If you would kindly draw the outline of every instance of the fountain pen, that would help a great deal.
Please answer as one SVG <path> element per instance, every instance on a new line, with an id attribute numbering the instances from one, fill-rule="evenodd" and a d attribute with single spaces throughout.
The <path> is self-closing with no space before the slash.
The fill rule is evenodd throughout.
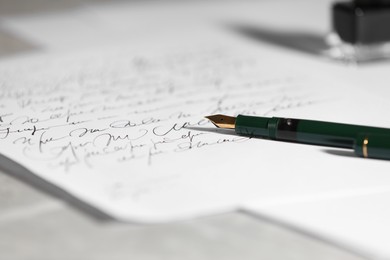
<path id="1" fill-rule="evenodd" d="M 205 116 L 216 126 L 220 128 L 230 129 L 234 129 L 237 134 L 252 137 L 259 137 L 277 140 L 294 142 L 334 147 L 347 148 L 354 149 L 355 153 L 359 156 L 367 158 L 390 159 L 390 129 L 386 128 L 357 125 L 330 122 L 300 119 L 273 117 L 259 117 L 240 115 L 233 117 L 222 115 Z"/>

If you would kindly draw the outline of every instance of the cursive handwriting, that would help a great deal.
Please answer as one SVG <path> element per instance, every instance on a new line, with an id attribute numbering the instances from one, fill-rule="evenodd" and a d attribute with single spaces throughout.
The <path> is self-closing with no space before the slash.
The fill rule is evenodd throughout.
<path id="1" fill-rule="evenodd" d="M 52 68 L 28 74 L 23 78 L 11 74 L 0 83 L 0 97 L 2 111 L 0 115 L 0 144 L 4 153 L 11 145 L 28 159 L 47 164 L 49 167 L 71 172 L 73 168 L 80 166 L 92 168 L 107 164 L 142 162 L 150 166 L 159 158 L 168 158 L 176 153 L 187 153 L 217 145 L 228 145 L 249 140 L 248 138 L 226 136 L 201 129 L 212 126 L 203 116 L 215 113 L 224 113 L 232 115 L 243 113 L 266 115 L 294 108 L 303 108 L 315 104 L 319 99 L 303 87 L 302 78 L 292 74 L 258 73 L 267 70 L 266 65 L 247 57 L 235 57 L 214 50 L 195 53 L 176 54 L 155 58 L 137 56 L 130 60 L 125 56 L 116 59 L 115 65 L 99 66 L 88 62 L 77 70 L 77 66 L 64 75 Z"/>

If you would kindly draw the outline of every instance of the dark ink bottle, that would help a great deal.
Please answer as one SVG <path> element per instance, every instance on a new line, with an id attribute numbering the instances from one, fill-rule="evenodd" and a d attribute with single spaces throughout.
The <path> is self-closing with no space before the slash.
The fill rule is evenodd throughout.
<path id="1" fill-rule="evenodd" d="M 333 4 L 332 11 L 332 32 L 326 39 L 330 48 L 326 51 L 327 56 L 335 59 L 353 63 L 359 63 L 379 60 L 390 59 L 390 0 L 354 0 L 347 2 L 337 2 Z"/>

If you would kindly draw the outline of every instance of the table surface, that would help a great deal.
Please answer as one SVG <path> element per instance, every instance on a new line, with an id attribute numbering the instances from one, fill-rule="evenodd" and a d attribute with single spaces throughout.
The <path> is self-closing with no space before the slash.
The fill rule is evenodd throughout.
<path id="1" fill-rule="evenodd" d="M 105 217 L 86 207 L 72 202 L 35 187 L 30 181 L 16 177 L 5 171 L 0 171 L 0 259 L 138 259 L 188 259 L 265 259 L 314 259 L 351 260 L 364 259 L 363 257 L 339 248 L 334 245 L 306 235 L 268 219 L 241 212 L 235 212 L 186 221 L 151 226 L 121 223 Z M 33 49 L 34 45 L 20 38 L 12 32 L 1 27 L 1 16 L 18 16 L 38 12 L 54 12 L 70 8 L 75 9 L 82 5 L 94 4 L 94 1 L 80 0 L 67 1 L 31 0 L 18 1 L 4 0 L 0 2 L 0 59 L 22 54 L 26 51 Z"/>

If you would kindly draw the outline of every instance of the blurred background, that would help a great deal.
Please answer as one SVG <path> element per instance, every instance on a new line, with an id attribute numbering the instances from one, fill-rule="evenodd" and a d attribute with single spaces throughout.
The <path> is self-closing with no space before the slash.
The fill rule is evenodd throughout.
<path id="1" fill-rule="evenodd" d="M 0 0 L 0 61 L 40 53 L 64 53 L 89 51 L 106 46 L 116 47 L 148 44 L 153 48 L 172 42 L 187 44 L 199 41 L 207 42 L 209 36 L 217 33 L 228 34 L 315 59 L 319 58 L 326 47 L 324 36 L 331 31 L 330 18 L 330 8 L 332 1 L 288 0 L 207 1 L 143 1 L 65 0 Z M 76 205 L 35 187 L 27 180 L 10 175 L 3 170 L 0 174 L 0 259 L 127 259 L 147 260 L 160 259 L 302 259 L 328 259 L 337 260 L 368 259 L 363 256 L 327 241 L 262 216 L 236 212 L 176 223 L 148 226 L 117 222 L 83 206 Z"/>

